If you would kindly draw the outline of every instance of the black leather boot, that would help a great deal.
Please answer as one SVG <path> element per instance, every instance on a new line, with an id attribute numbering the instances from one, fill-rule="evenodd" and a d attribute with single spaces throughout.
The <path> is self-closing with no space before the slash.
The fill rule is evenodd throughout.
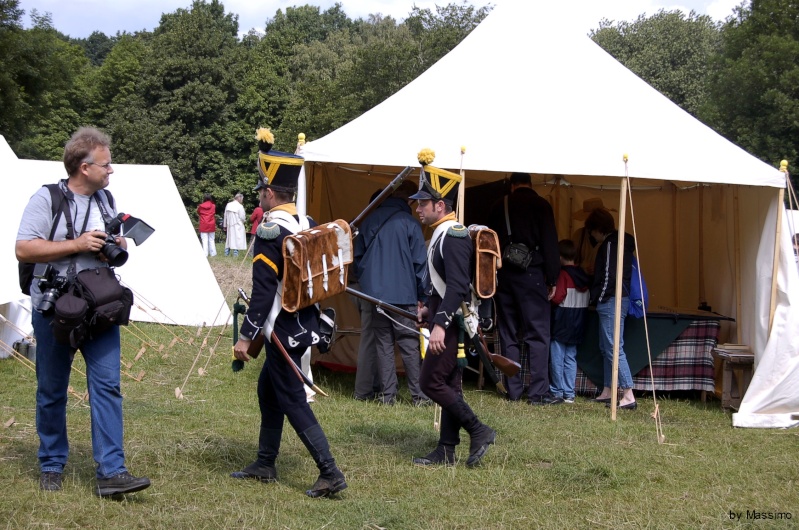
<path id="1" fill-rule="evenodd" d="M 282 433 L 282 429 L 266 429 L 262 428 L 260 431 L 258 456 L 256 460 L 240 471 L 232 472 L 231 477 L 239 479 L 245 479 L 249 478 L 265 482 L 277 482 L 277 473 L 275 465 L 276 458 L 278 457 Z"/>
<path id="2" fill-rule="evenodd" d="M 306 447 L 316 463 L 320 473 L 319 477 L 311 488 L 305 494 L 312 498 L 325 497 L 344 490 L 347 486 L 344 475 L 338 468 L 333 457 L 330 452 L 328 441 L 320 425 L 316 424 L 299 434 L 300 439 Z"/>
<path id="3" fill-rule="evenodd" d="M 423 467 L 440 465 L 449 466 L 455 466 L 455 447 L 446 445 L 439 443 L 434 450 L 423 457 L 413 458 L 413 464 L 419 466 Z"/>
<path id="4" fill-rule="evenodd" d="M 436 465 L 455 466 L 455 448 L 460 442 L 459 434 L 460 428 L 460 422 L 450 413 L 446 409 L 442 409 L 441 415 L 440 436 L 438 444 L 436 448 L 426 456 L 413 459 L 413 464 L 420 466 L 432 466 Z"/>
<path id="5" fill-rule="evenodd" d="M 458 419 L 461 426 L 470 434 L 470 443 L 469 456 L 466 463 L 466 467 L 474 467 L 478 465 L 486 453 L 490 445 L 494 444 L 496 435 L 495 431 L 480 421 L 469 406 L 462 398 L 445 409 Z"/>

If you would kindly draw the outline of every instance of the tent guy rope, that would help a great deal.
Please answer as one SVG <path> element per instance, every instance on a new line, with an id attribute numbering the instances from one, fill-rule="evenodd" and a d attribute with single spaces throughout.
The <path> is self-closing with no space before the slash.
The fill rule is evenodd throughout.
<path id="1" fill-rule="evenodd" d="M 654 407 L 654 411 L 652 414 L 655 424 L 657 440 L 659 444 L 663 444 L 665 440 L 657 395 L 654 379 L 654 372 L 650 369 L 650 377 Z M 632 196 L 632 186 L 628 195 L 633 236 L 636 248 L 635 251 L 639 266 L 637 268 L 638 280 L 642 285 L 642 260 L 639 251 L 634 208 L 634 204 Z M 652 362 L 651 348 L 648 324 L 648 320 L 645 306 L 643 317 L 648 360 L 648 364 L 651 368 Z M 625 153 L 624 157 L 625 169 L 625 179 L 629 182 L 629 176 L 627 168 L 628 161 L 628 157 Z"/>

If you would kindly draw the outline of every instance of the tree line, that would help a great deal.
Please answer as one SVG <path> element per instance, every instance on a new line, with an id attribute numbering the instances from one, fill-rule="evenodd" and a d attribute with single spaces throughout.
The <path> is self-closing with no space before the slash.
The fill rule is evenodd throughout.
<path id="1" fill-rule="evenodd" d="M 709 16 L 662 10 L 650 17 L 640 16 L 633 22 L 600 21 L 599 28 L 590 33 L 591 38 L 628 68 L 695 117 L 764 162 L 777 167 L 782 159 L 787 159 L 792 167 L 796 164 L 799 147 L 799 4 L 794 0 L 750 0 L 743 2 L 723 23 L 715 23 Z M 792 175 L 794 190 L 799 180 Z"/>
<path id="2" fill-rule="evenodd" d="M 484 19 L 492 7 L 453 3 L 430 10 L 414 7 L 402 22 L 381 14 L 352 20 L 338 3 L 326 10 L 308 4 L 279 10 L 267 20 L 264 34 L 252 31 L 240 38 L 237 14 L 227 12 L 219 0 L 194 0 L 189 7 L 163 14 L 155 30 L 109 36 L 97 30 L 85 39 L 72 38 L 57 31 L 49 14 L 30 11 L 31 28 L 23 29 L 19 0 L 0 0 L 0 131 L 20 158 L 59 160 L 69 135 L 81 125 L 92 124 L 112 135 L 114 160 L 124 164 L 168 164 L 188 213 L 193 217 L 204 192 L 213 194 L 221 208 L 228 198 L 253 186 L 255 151 L 254 130 L 262 125 L 275 131 L 277 149 L 293 152 L 299 131 L 312 141 L 358 117 L 409 83 L 452 49 Z M 799 7 L 793 0 L 753 0 L 740 6 L 723 24 L 692 12 L 664 11 L 629 22 L 601 21 L 590 37 L 618 60 L 687 111 L 762 160 L 776 165 L 780 159 L 796 160 L 799 122 Z"/>

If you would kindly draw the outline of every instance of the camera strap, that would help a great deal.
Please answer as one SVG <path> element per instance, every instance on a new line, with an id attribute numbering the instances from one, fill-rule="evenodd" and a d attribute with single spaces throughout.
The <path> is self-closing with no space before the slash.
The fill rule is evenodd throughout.
<path id="1" fill-rule="evenodd" d="M 112 216 L 108 212 L 103 203 L 100 199 L 96 191 L 93 195 L 94 200 L 97 204 L 103 218 L 105 224 L 107 225 L 112 220 Z"/>
<path id="2" fill-rule="evenodd" d="M 509 218 L 508 195 L 504 195 L 504 212 L 508 237 L 510 242 L 512 243 L 511 228 Z"/>

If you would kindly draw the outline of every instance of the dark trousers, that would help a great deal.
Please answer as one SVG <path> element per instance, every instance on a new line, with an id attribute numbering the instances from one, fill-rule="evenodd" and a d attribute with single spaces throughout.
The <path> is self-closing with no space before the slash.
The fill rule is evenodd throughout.
<path id="1" fill-rule="evenodd" d="M 370 400 L 382 391 L 378 369 L 378 363 L 372 319 L 374 312 L 374 305 L 364 300 L 353 297 L 355 303 L 359 310 L 361 318 L 361 330 L 358 354 L 354 393 L 356 398 Z M 354 289 L 361 289 L 356 283 Z"/>
<path id="2" fill-rule="evenodd" d="M 437 355 L 432 353 L 428 350 L 423 361 L 420 376 L 420 385 L 423 392 L 436 403 L 442 407 L 439 445 L 452 447 L 460 443 L 459 432 L 463 427 L 473 439 L 476 433 L 484 432 L 487 427 L 480 421 L 464 399 L 462 391 L 462 368 L 458 367 L 457 360 L 458 325 L 454 322 L 445 332 L 445 351 Z M 431 315 L 435 315 L 440 302 L 437 297 L 430 297 L 429 310 Z"/>
<path id="3" fill-rule="evenodd" d="M 261 417 L 261 429 L 282 430 L 285 417 L 288 421 L 298 434 L 319 423 L 307 402 L 304 386 L 282 355 L 270 341 L 265 340 L 266 358 L 258 382 L 257 390 Z M 290 356 L 299 367 L 301 358 L 306 348 L 287 349 Z"/>
<path id="4" fill-rule="evenodd" d="M 525 272 L 507 265 L 498 271 L 498 283 L 495 298 L 498 316 L 497 326 L 503 355 L 516 362 L 520 362 L 522 344 L 527 345 L 530 374 L 530 383 L 527 394 L 530 399 L 539 398 L 549 391 L 549 354 L 551 309 L 544 274 L 541 268 L 536 266 L 529 267 Z M 524 385 L 520 375 L 507 379 L 508 398 L 516 400 L 521 397 Z"/>
<path id="5" fill-rule="evenodd" d="M 432 353 L 428 350 L 422 363 L 419 382 L 422 392 L 441 407 L 445 408 L 462 399 L 462 368 L 458 368 L 457 361 L 458 326 L 454 321 L 445 332 L 445 351 L 437 355 Z M 432 296 L 428 305 L 429 315 L 435 315 L 440 303 L 440 298 Z M 433 325 L 430 321 L 429 326 L 432 332 Z"/>

